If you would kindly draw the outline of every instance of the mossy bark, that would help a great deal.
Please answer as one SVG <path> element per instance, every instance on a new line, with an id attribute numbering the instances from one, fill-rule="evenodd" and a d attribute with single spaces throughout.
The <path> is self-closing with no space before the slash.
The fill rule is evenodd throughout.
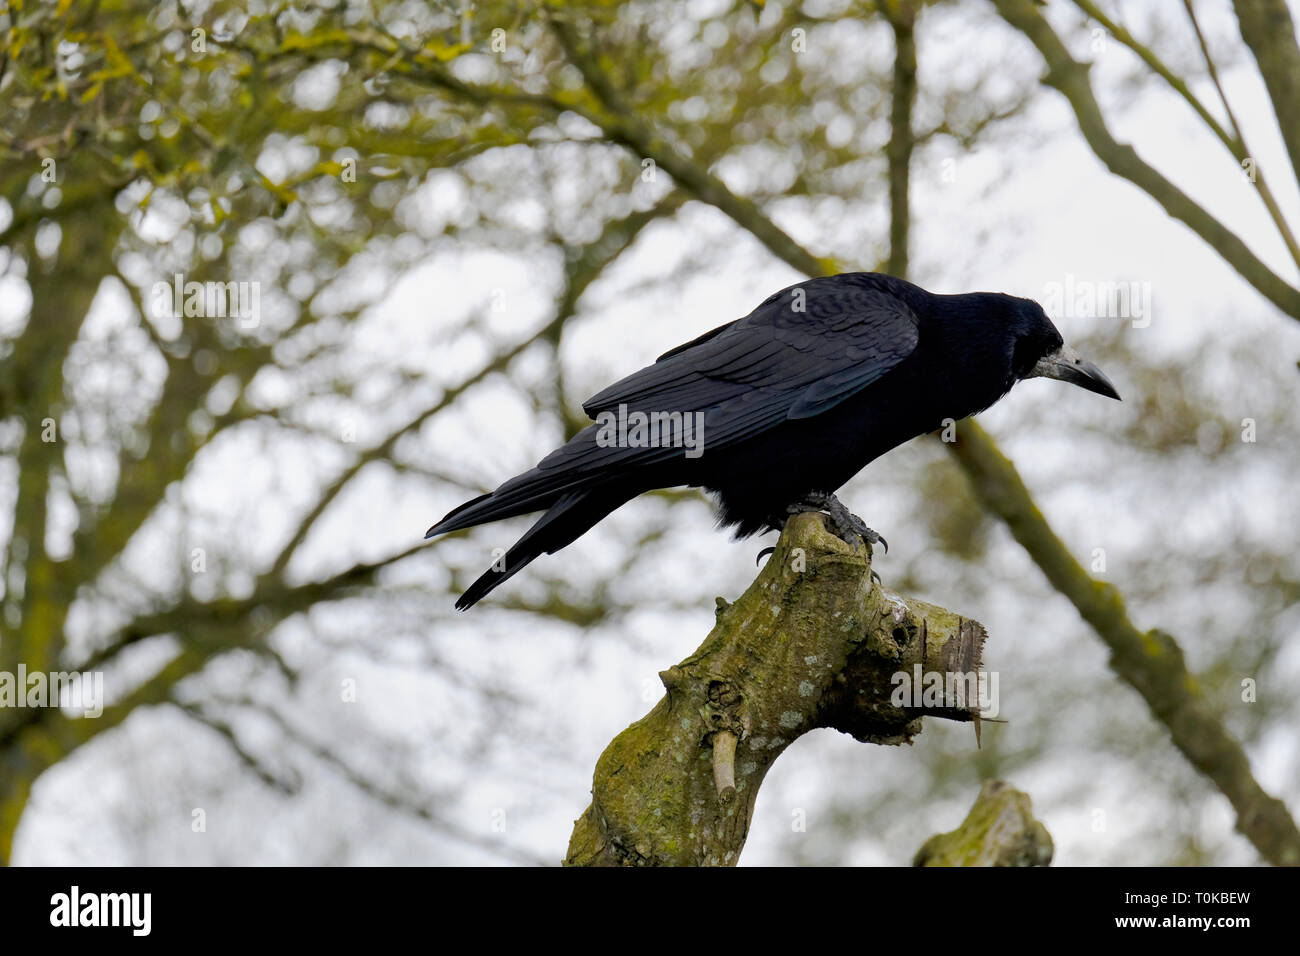
<path id="1" fill-rule="evenodd" d="M 928 708 L 900 693 L 919 664 L 924 673 L 969 674 L 980 669 L 984 627 L 949 611 L 891 593 L 872 580 L 869 548 L 854 549 L 826 530 L 821 515 L 807 514 L 791 518 L 769 562 L 741 598 L 729 606 L 720 599 L 716 625 L 696 652 L 660 675 L 668 692 L 649 713 L 617 736 L 596 763 L 591 804 L 576 824 L 565 862 L 569 865 L 735 865 L 743 847 L 758 790 L 768 769 L 794 740 L 815 728 L 830 727 L 871 743 L 908 743 L 921 729 L 922 715 L 976 721 L 977 702 L 946 700 Z"/>
<path id="2" fill-rule="evenodd" d="M 1045 826 L 1033 817 L 1030 797 L 1000 781 L 991 780 L 985 782 L 969 814 L 956 830 L 930 837 L 917 853 L 913 864 L 918 867 L 1047 866 L 1054 854 L 1054 844 Z"/>

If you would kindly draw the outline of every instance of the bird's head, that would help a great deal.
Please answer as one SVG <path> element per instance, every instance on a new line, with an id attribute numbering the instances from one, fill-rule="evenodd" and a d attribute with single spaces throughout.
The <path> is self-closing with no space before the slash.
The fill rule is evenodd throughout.
<path id="1" fill-rule="evenodd" d="M 1016 378 L 1046 377 L 1060 380 L 1117 400 L 1121 397 L 1108 377 L 1094 364 L 1084 359 L 1072 348 L 1065 344 L 1061 335 L 1039 305 L 1031 300 L 1015 299 L 1015 314 L 1012 325 L 1015 332 L 1015 340 L 1012 363 Z"/>

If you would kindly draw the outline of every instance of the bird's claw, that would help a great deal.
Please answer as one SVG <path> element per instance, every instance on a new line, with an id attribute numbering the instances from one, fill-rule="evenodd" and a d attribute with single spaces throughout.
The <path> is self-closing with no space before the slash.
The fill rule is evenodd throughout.
<path id="1" fill-rule="evenodd" d="M 772 554 L 776 550 L 774 546 L 770 546 L 762 549 L 756 556 L 756 567 L 765 556 Z"/>
<path id="2" fill-rule="evenodd" d="M 888 544 L 886 539 L 877 532 L 867 526 L 861 519 L 854 515 L 848 513 L 849 525 L 852 534 L 874 546 L 879 543 L 884 552 L 888 554 Z M 842 535 L 838 535 L 845 540 L 849 540 Z"/>
<path id="3" fill-rule="evenodd" d="M 824 513 L 829 517 L 832 532 L 842 540 L 851 545 L 865 543 L 871 547 L 879 543 L 887 555 L 889 548 L 885 538 L 865 524 L 862 519 L 850 512 L 847 507 L 833 495 L 821 493 L 814 493 L 787 508 L 788 515 L 816 511 Z"/>

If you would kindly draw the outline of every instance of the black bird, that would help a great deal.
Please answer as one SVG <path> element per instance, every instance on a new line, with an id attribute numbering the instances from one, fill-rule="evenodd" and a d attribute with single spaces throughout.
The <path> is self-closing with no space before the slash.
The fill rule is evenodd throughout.
<path id="1" fill-rule="evenodd" d="M 1069 348 L 1037 302 L 998 293 L 934 295 L 904 280 L 878 273 L 850 273 L 804 281 L 772 295 L 749 314 L 667 352 L 653 364 L 607 387 L 582 406 L 595 421 L 528 471 L 453 510 L 426 533 L 428 537 L 532 512 L 546 511 L 493 568 L 482 575 L 455 603 L 460 610 L 470 607 L 541 554 L 561 550 L 630 499 L 650 490 L 683 485 L 701 487 L 717 496 L 719 526 L 733 526 L 736 539 L 782 527 L 790 514 L 813 510 L 827 511 L 840 537 L 882 541 L 832 495 L 873 459 L 910 439 L 990 407 L 1022 379 L 1039 376 L 1059 379 L 1116 399 L 1120 398 L 1107 376 Z"/>

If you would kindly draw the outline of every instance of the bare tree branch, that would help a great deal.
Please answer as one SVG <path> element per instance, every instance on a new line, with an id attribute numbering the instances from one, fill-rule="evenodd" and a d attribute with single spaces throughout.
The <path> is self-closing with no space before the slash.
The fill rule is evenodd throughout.
<path id="1" fill-rule="evenodd" d="M 1171 70 L 1148 45 L 1142 43 L 1120 24 L 1109 17 L 1091 0 L 1074 0 L 1079 9 L 1100 24 L 1121 43 L 1136 54 L 1181 97 L 1186 101 L 1239 164 L 1251 162 L 1253 158 L 1244 140 L 1244 136 L 1219 82 L 1217 72 L 1189 0 L 1187 6 L 1206 64 L 1232 128 L 1232 133 L 1224 128 L 1203 103 L 1191 90 L 1186 81 Z M 1255 163 L 1251 177 L 1261 200 L 1293 259 L 1300 265 L 1300 247 L 1268 183 L 1263 170 Z"/>
<path id="2" fill-rule="evenodd" d="M 1297 41 L 1296 27 L 1285 0 L 1234 0 L 1242 37 L 1253 53 L 1271 99 L 1280 130 L 1298 183 L 1300 183 L 1300 45 Z"/>
<path id="3" fill-rule="evenodd" d="M 1030 38 L 1044 58 L 1048 69 L 1042 81 L 1063 94 L 1069 102 L 1085 139 L 1093 151 L 1113 173 L 1133 183 L 1157 201 L 1170 215 L 1184 223 L 1212 247 L 1262 295 L 1287 315 L 1300 321 L 1300 290 L 1275 273 L 1232 231 L 1141 158 L 1133 148 L 1114 139 L 1091 89 L 1086 65 L 1074 60 L 1034 0 L 993 0 L 1003 19 Z"/>
<path id="4" fill-rule="evenodd" d="M 896 276 L 906 276 L 909 268 L 910 202 L 910 183 L 911 161 L 915 143 L 912 120 L 917 91 L 917 53 L 914 29 L 916 13 L 909 0 L 885 0 L 879 7 L 893 30 L 895 45 L 891 107 L 891 136 L 886 148 L 889 167 L 890 227 L 890 252 L 885 271 Z"/>
<path id="5" fill-rule="evenodd" d="M 1237 826 L 1266 860 L 1276 865 L 1300 865 L 1300 833 L 1283 802 L 1267 793 L 1253 777 L 1245 750 L 1209 706 L 1198 682 L 1189 672 L 1181 648 L 1172 636 L 1158 628 L 1143 632 L 1133 624 L 1116 587 L 1090 577 L 1047 524 L 1010 461 L 998 451 L 978 424 L 968 419 L 958 427 L 958 441 L 949 444 L 983 504 L 1004 519 L 1014 537 L 1025 548 L 1056 589 L 1066 596 L 1111 650 L 1110 668 L 1142 695 L 1153 715 L 1169 730 L 1173 742 L 1193 766 L 1214 783 L 1229 800 L 1237 814 Z"/>
<path id="6" fill-rule="evenodd" d="M 716 626 L 695 653 L 659 674 L 667 692 L 651 712 L 619 734 L 600 757 L 594 775 L 591 804 L 574 826 L 566 865 L 736 865 L 763 777 L 783 751 L 802 735 L 819 728 L 834 728 L 864 742 L 893 745 L 909 742 L 921 731 L 923 715 L 978 722 L 978 677 L 985 634 L 982 625 L 947 610 L 883 590 L 871 577 L 869 549 L 854 549 L 826 531 L 821 515 L 801 514 L 789 520 L 770 559 L 746 593 L 730 606 L 719 597 Z M 926 685 L 937 674 L 946 692 L 924 700 L 915 681 L 912 694 L 901 694 L 902 680 L 920 672 Z"/>

